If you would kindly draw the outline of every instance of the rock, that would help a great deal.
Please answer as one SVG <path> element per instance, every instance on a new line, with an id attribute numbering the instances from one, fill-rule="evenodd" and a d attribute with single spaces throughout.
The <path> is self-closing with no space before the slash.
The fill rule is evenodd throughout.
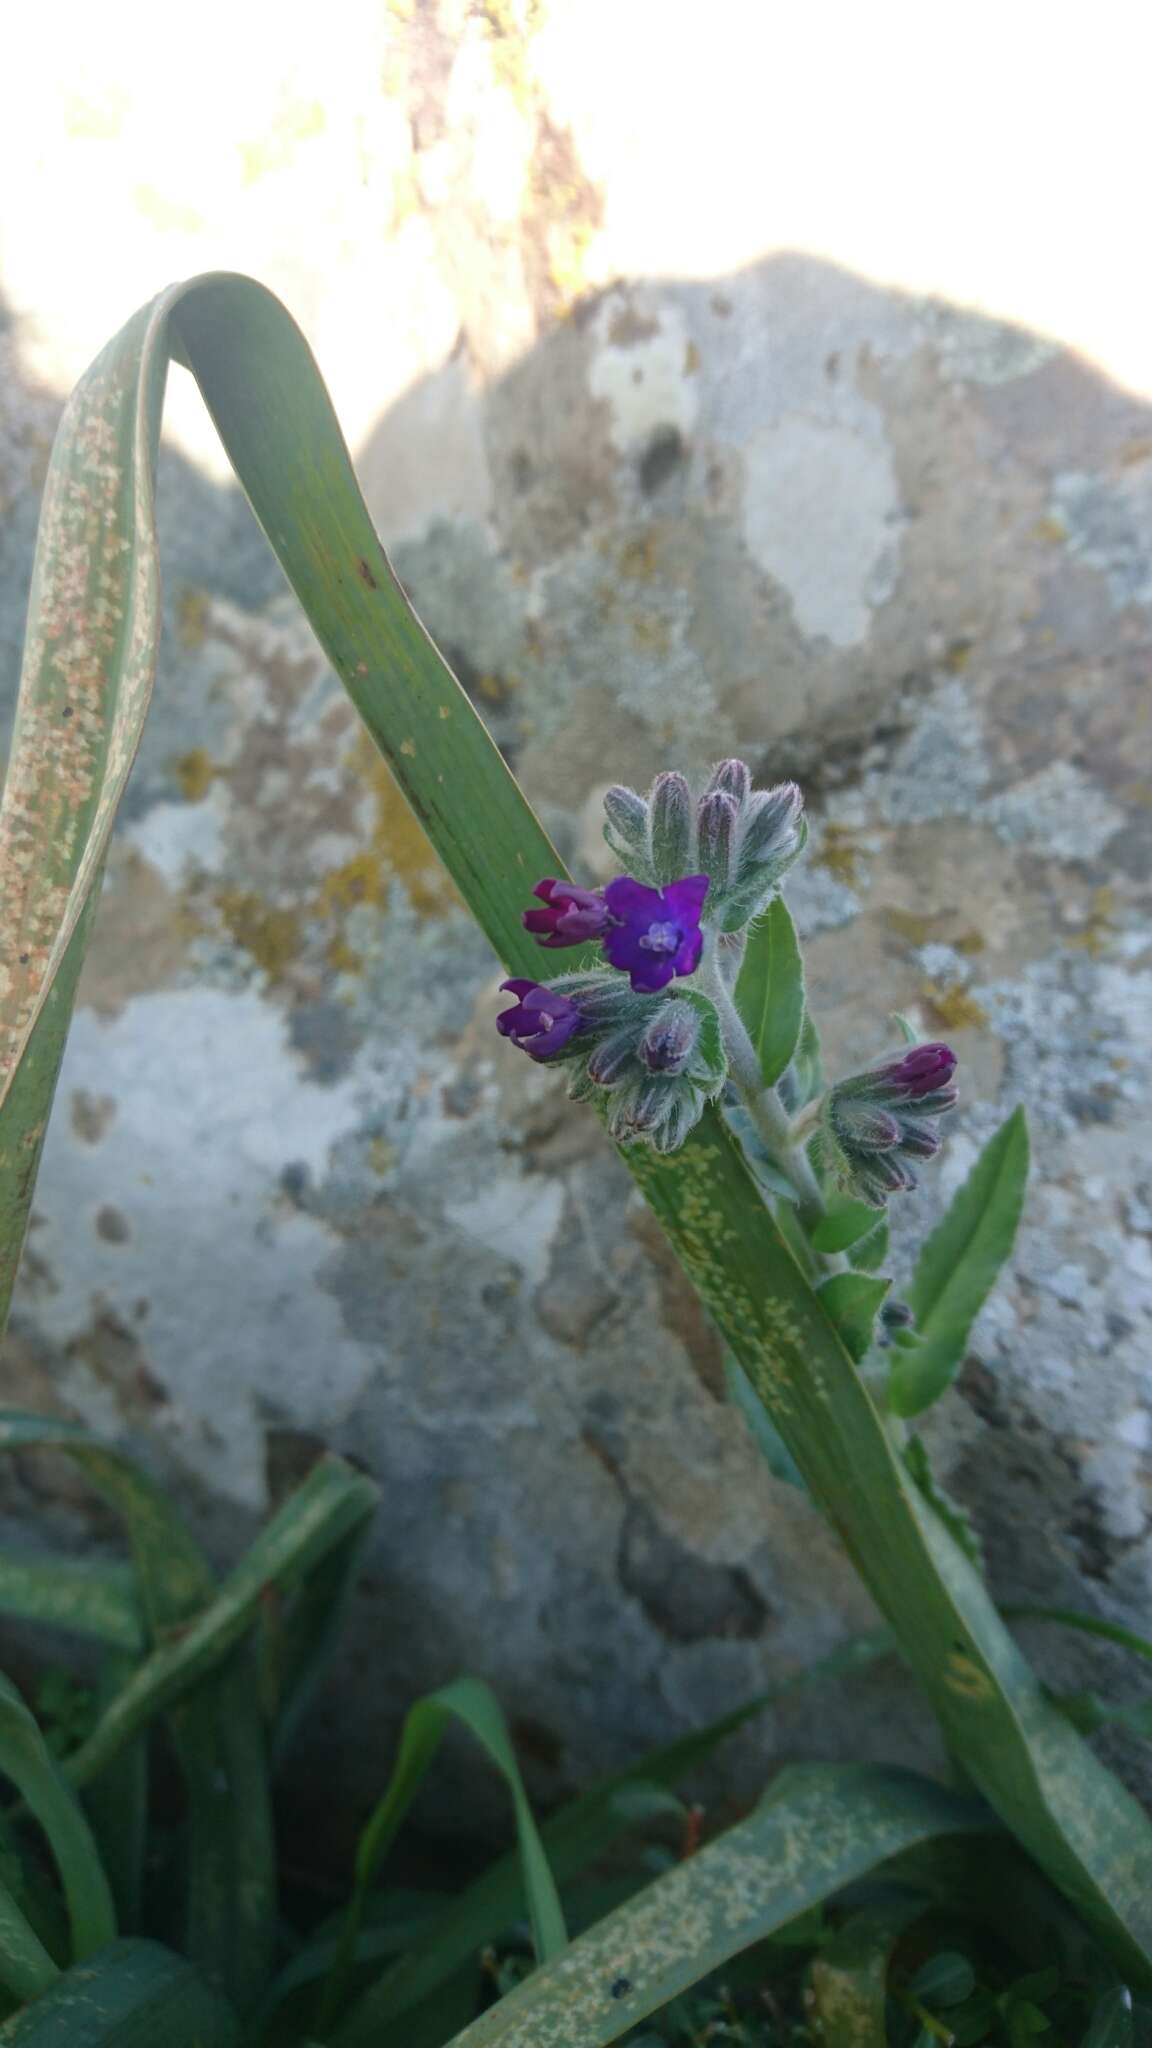
<path id="1" fill-rule="evenodd" d="M 443 4 L 391 29 L 392 97 L 354 194 L 326 100 L 320 141 L 281 124 L 250 158 L 272 218 L 287 219 L 307 179 L 375 231 L 399 340 L 355 360 L 325 293 L 329 243 L 276 270 L 334 375 L 372 507 L 412 597 L 566 853 L 601 874 L 594 819 L 602 786 L 740 750 L 766 775 L 803 780 L 815 823 L 808 863 L 791 888 L 831 1061 L 859 1063 L 885 1047 L 894 1009 L 955 1040 L 965 1102 L 940 1171 L 897 1218 L 900 1267 L 1009 1106 L 1028 1104 L 1037 1163 L 1018 1259 L 978 1326 L 962 1381 L 928 1425 L 943 1476 L 982 1527 L 998 1592 L 1101 1608 L 1139 1626 L 1149 1591 L 1152 1264 L 1146 1183 L 1151 749 L 1146 714 L 1152 441 L 1148 409 L 1044 336 L 874 283 L 817 258 L 778 253 L 719 276 L 597 275 L 605 202 L 576 145 L 522 44 Z M 522 1721 L 534 1788 L 548 1798 L 782 1678 L 873 1618 L 848 1566 L 811 1508 L 767 1475 L 724 1389 L 717 1344 L 595 1123 L 492 1032 L 497 971 L 322 661 L 236 491 L 202 467 L 186 428 L 160 466 L 168 631 L 154 712 L 120 825 L 50 1133 L 7 1354 L 6 1397 L 80 1416 L 161 1471 L 223 1558 L 325 1442 L 356 1453 L 381 1479 L 383 1499 L 349 1650 L 313 1739 L 350 1802 L 378 1789 L 397 1722 L 415 1694 L 465 1669 L 489 1678 Z M 17 643 L 45 453 L 55 414 L 31 273 L 0 341 L 0 642 Z M 927 1718 L 890 1666 L 741 1736 L 711 1780 L 715 1794 L 755 1792 L 770 1756 L 932 1756 Z M 216 260 L 213 230 L 153 223 L 143 241 L 153 279 Z M 64 1540 L 108 1540 L 72 1487 L 59 1500 Z M 335 256 L 332 292 L 345 321 L 371 266 Z M 442 1818 L 480 1797 L 469 1762 L 439 1779 Z M 30 1479 L 6 1472 L 1 1500 L 22 1518 Z M 70 364 L 77 346 L 58 309 L 54 358 Z M 146 294 L 132 269 L 120 316 Z M 1079 1647 L 1050 1668 L 1083 1676 Z"/>

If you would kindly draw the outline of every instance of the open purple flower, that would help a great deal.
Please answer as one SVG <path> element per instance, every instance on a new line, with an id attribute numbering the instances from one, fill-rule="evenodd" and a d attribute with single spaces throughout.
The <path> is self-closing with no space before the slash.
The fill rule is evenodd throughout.
<path id="1" fill-rule="evenodd" d="M 678 879 L 659 891 L 625 876 L 611 881 L 604 890 L 604 900 L 614 922 L 603 938 L 605 955 L 613 966 L 629 974 L 633 991 L 648 994 L 661 991 L 674 976 L 691 975 L 699 962 L 703 940 L 699 923 L 710 877 L 700 874 Z"/>
<path id="2" fill-rule="evenodd" d="M 584 889 L 564 881 L 550 878 L 540 881 L 532 892 L 547 907 L 524 912 L 522 918 L 523 927 L 537 937 L 541 945 L 552 948 L 576 946 L 601 938 L 613 922 L 601 892 Z"/>
<path id="3" fill-rule="evenodd" d="M 535 1061 L 546 1061 L 560 1054 L 572 1038 L 584 1028 L 585 1020 L 576 1004 L 560 992 L 526 979 L 505 980 L 500 987 L 517 997 L 517 1003 L 496 1018 L 497 1030 L 527 1052 Z"/>

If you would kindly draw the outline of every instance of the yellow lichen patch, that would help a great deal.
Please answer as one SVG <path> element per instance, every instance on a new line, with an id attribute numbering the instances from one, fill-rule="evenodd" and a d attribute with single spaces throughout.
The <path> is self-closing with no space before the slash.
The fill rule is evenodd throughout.
<path id="1" fill-rule="evenodd" d="M 1069 944 L 1088 952 L 1095 959 L 1106 951 L 1115 938 L 1117 928 L 1115 918 L 1116 903 L 1114 890 L 1106 885 L 1095 890 L 1087 925 L 1069 939 Z"/>
<path id="2" fill-rule="evenodd" d="M 280 979 L 299 956 L 302 944 L 301 918 L 298 909 L 275 907 L 255 892 L 229 886 L 217 891 L 214 901 L 229 936 L 274 980 Z"/>
<path id="3" fill-rule="evenodd" d="M 973 649 L 973 642 L 960 639 L 951 644 L 944 655 L 942 665 L 947 672 L 954 675 L 963 673 L 969 663 Z"/>
<path id="4" fill-rule="evenodd" d="M 192 235 L 202 234 L 207 224 L 203 215 L 180 202 L 167 199 L 151 186 L 141 184 L 136 187 L 134 198 L 137 209 L 153 226 L 165 232 L 176 232 Z"/>
<path id="5" fill-rule="evenodd" d="M 928 942 L 935 920 L 932 915 L 904 910 L 896 906 L 885 906 L 883 913 L 886 922 L 892 930 L 914 947 L 920 947 Z"/>
<path id="6" fill-rule="evenodd" d="M 328 943 L 325 949 L 325 958 L 328 965 L 337 973 L 352 974 L 357 973 L 363 965 L 363 957 L 350 946 L 342 933 L 337 933 Z"/>
<path id="7" fill-rule="evenodd" d="M 387 1174 L 395 1163 L 397 1150 L 383 1137 L 377 1136 L 370 1143 L 367 1149 L 368 1164 L 373 1172 L 380 1176 Z"/>
<path id="8" fill-rule="evenodd" d="M 822 845 L 814 857 L 815 864 L 826 869 L 837 880 L 851 888 L 856 887 L 860 879 L 859 868 L 860 851 L 845 828 L 831 824 L 826 827 Z"/>
<path id="9" fill-rule="evenodd" d="M 658 567 L 658 554 L 654 536 L 650 533 L 626 543 L 619 556 L 619 570 L 622 576 L 637 580 L 647 579 L 654 575 Z"/>
<path id="10" fill-rule="evenodd" d="M 349 757 L 349 765 L 361 782 L 367 785 L 375 798 L 375 817 L 369 846 L 322 877 L 316 907 L 322 916 L 341 917 L 361 903 L 380 908 L 386 906 L 390 880 L 401 880 L 415 910 L 422 915 L 434 914 L 456 899 L 454 888 L 411 809 L 396 786 L 388 767 L 366 734 L 360 735 Z"/>
<path id="11" fill-rule="evenodd" d="M 986 1672 L 965 1652 L 957 1648 L 951 1651 L 947 1660 L 946 1673 L 949 1688 L 963 1697 L 972 1701 L 983 1703 L 995 1697 L 995 1687 Z"/>
<path id="12" fill-rule="evenodd" d="M 200 802 L 206 797 L 216 776 L 219 771 L 204 749 L 198 748 L 176 757 L 172 765 L 181 794 L 185 801 L 192 803 Z"/>
<path id="13" fill-rule="evenodd" d="M 988 1014 L 967 989 L 960 986 L 945 988 L 933 983 L 926 983 L 921 990 L 921 998 L 940 1027 L 947 1030 L 983 1027 L 989 1022 Z"/>
<path id="14" fill-rule="evenodd" d="M 206 636 L 210 607 L 210 597 L 204 589 L 189 585 L 180 591 L 176 604 L 176 630 L 182 645 L 193 651 L 201 646 Z"/>
<path id="15" fill-rule="evenodd" d="M 986 940 L 982 934 L 974 928 L 970 928 L 951 941 L 955 950 L 965 956 L 975 955 L 985 950 Z"/>
<path id="16" fill-rule="evenodd" d="M 318 100 L 288 102 L 282 107 L 268 135 L 239 145 L 243 183 L 249 186 L 271 172 L 281 171 L 290 165 L 298 145 L 321 134 L 327 124 L 324 108 Z"/>
<path id="17" fill-rule="evenodd" d="M 695 342 L 690 341 L 686 344 L 683 368 L 683 374 L 690 375 L 697 373 L 701 365 L 701 357 L 700 352 Z"/>
<path id="18" fill-rule="evenodd" d="M 1067 538 L 1067 529 L 1059 519 L 1047 515 L 1035 523 L 1032 529 L 1033 538 L 1047 545 L 1054 546 L 1063 543 Z"/>

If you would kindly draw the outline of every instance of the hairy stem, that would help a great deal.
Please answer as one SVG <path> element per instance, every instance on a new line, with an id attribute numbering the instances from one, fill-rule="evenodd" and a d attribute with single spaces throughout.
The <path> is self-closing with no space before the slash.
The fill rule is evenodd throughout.
<path id="1" fill-rule="evenodd" d="M 718 1012 L 733 1085 L 773 1161 L 798 1192 L 800 1221 L 810 1230 L 825 1213 L 822 1192 L 803 1145 L 795 1143 L 791 1120 L 775 1088 L 764 1087 L 758 1055 L 734 1002 L 718 959 L 715 940 L 708 940 L 700 977 Z M 839 1269 L 840 1260 L 828 1269 Z"/>

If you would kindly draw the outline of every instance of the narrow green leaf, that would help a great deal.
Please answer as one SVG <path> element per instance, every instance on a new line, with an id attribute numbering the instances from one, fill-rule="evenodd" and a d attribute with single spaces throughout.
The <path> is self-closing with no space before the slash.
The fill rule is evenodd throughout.
<path id="1" fill-rule="evenodd" d="M 781 1079 L 796 1053 L 805 1015 L 805 991 L 802 957 L 792 919 L 782 896 L 776 894 L 763 917 L 752 927 L 735 992 L 737 1007 L 759 1056 L 764 1086 L 773 1088 Z"/>
<path id="2" fill-rule="evenodd" d="M 0 1554 L 0 1611 L 23 1619 L 95 1636 L 124 1650 L 141 1649 L 146 1637 L 134 1573 L 127 1567 L 59 1557 L 31 1557 Z"/>
<path id="3" fill-rule="evenodd" d="M 888 1279 L 879 1279 L 865 1273 L 843 1272 L 831 1276 L 821 1283 L 817 1291 L 822 1305 L 830 1317 L 851 1358 L 858 1364 L 871 1345 L 876 1316 L 891 1285 Z"/>
<path id="4" fill-rule="evenodd" d="M 955 1950 L 941 1950 L 926 1959 L 910 1981 L 908 1988 L 913 1996 L 931 2006 L 949 2007 L 961 2004 L 972 1995 L 976 1987 L 975 1971 L 969 1958 Z"/>
<path id="5" fill-rule="evenodd" d="M 238 2025 L 224 2004 L 184 1960 L 150 1940 L 121 1940 L 57 1977 L 46 1992 L 0 2028 L 2 2048 L 238 2048 Z"/>
<path id="6" fill-rule="evenodd" d="M 133 1735 L 221 1663 L 255 1621 L 260 1601 L 270 1586 L 290 1591 L 328 1550 L 373 1511 L 378 1494 L 375 1485 L 331 1454 L 321 1459 L 294 1495 L 282 1507 L 220 1587 L 214 1598 L 195 1616 L 179 1639 L 152 1651 L 114 1700 L 88 1740 L 66 1760 L 65 1770 L 73 1785 L 86 1785 Z"/>
<path id="7" fill-rule="evenodd" d="M 894 1651 L 889 1631 L 879 1630 L 853 1639 L 707 1726 L 651 1752 L 545 1821 L 541 1835 L 556 1882 L 562 1885 L 600 1858 L 636 1820 L 631 1799 L 638 1785 L 672 1786 L 700 1766 L 722 1741 L 771 1706 L 808 1688 L 849 1676 Z M 511 1924 L 521 1910 L 522 1883 L 517 1852 L 511 1850 L 446 1909 L 439 1927 L 363 1994 L 339 2032 L 337 2048 L 375 2048 L 398 2018 L 426 1996 L 469 1953 Z"/>
<path id="8" fill-rule="evenodd" d="M 149 1745 L 146 1733 L 129 1742 L 84 1791 L 83 1802 L 114 1897 L 119 1924 L 128 1933 L 140 1926 L 142 1884 L 148 1815 L 149 1773 Z M 105 1657 L 97 1693 L 97 1708 L 102 1713 L 139 1666 L 140 1656 L 117 1650 Z"/>
<path id="9" fill-rule="evenodd" d="M 916 1346 L 893 1354 L 888 1398 L 894 1413 L 909 1418 L 919 1414 L 946 1390 L 963 1359 L 969 1332 L 1012 1249 L 1021 1216 L 1029 1164 L 1029 1145 L 1024 1111 L 1018 1107 L 989 1142 L 943 1218 L 923 1247 L 907 1297 L 916 1317 Z"/>
<path id="10" fill-rule="evenodd" d="M 278 1763 L 289 1750 L 299 1726 L 326 1671 L 346 1621 L 359 1566 L 370 1533 L 371 1521 L 367 1515 L 318 1560 L 297 1588 L 278 1628 L 271 1683 L 274 1705 L 274 1754 Z"/>
<path id="11" fill-rule="evenodd" d="M 1152 1662 L 1152 1641 L 1124 1626 L 1101 1617 L 1042 1604 L 1017 1602 L 1004 1605 L 999 1611 L 1006 1620 L 1032 1620 L 1064 1626 L 1114 1643 Z"/>
<path id="12" fill-rule="evenodd" d="M 810 1011 L 806 1011 L 793 1059 L 785 1077 L 793 1099 L 790 1104 L 794 1111 L 804 1107 L 825 1088 L 825 1076 L 818 1032 Z"/>
<path id="13" fill-rule="evenodd" d="M 977 1570 L 983 1570 L 983 1551 L 977 1531 L 970 1515 L 938 1482 L 932 1469 L 927 1449 L 920 1437 L 913 1434 L 903 1448 L 904 1462 L 923 1497 Z"/>
<path id="14" fill-rule="evenodd" d="M 85 1816 L 46 1745 L 35 1719 L 8 1680 L 0 1678 L 0 1772 L 9 1778 L 47 1838 L 62 1879 L 70 1920 L 73 1959 L 80 1960 L 115 1938 L 115 1913 L 110 1889 Z"/>
<path id="15" fill-rule="evenodd" d="M 56 1964 L 25 1917 L 16 1899 L 4 1884 L 0 1882 L 0 1984 L 22 2001 L 35 1999 L 48 1989 L 59 1973 Z"/>
<path id="16" fill-rule="evenodd" d="M 774 1477 L 794 1487 L 811 1499 L 806 1482 L 784 1440 L 773 1423 L 764 1405 L 755 1392 L 742 1366 L 731 1352 L 725 1352 L 725 1377 L 730 1398 L 743 1415 L 759 1450 Z"/>
<path id="17" fill-rule="evenodd" d="M 199 1974 L 243 2016 L 264 1993 L 273 1967 L 277 1909 L 276 1868 L 268 1761 L 260 1714 L 252 1709 L 257 1693 L 251 1646 L 244 1644 L 212 1686 L 192 1691 L 175 1704 L 170 1719 L 186 1791 L 186 1888 L 182 1949 Z"/>
<path id="18" fill-rule="evenodd" d="M 455 2048 L 585 2048 L 604 2048 L 728 1960 L 908 1847 L 942 1834 L 984 1832 L 992 1823 L 988 1810 L 903 1771 L 851 1766 L 816 1768 L 797 1774 L 786 1795 L 772 1800 L 603 1920 L 457 2037 Z"/>
<path id="19" fill-rule="evenodd" d="M 450 1720 L 457 1719 L 482 1746 L 504 1779 L 513 1802 L 524 1895 L 527 1902 L 536 1956 L 543 1962 L 561 1952 L 567 1944 L 567 1931 L 554 1877 L 533 1815 L 501 1708 L 489 1688 L 478 1680 L 462 1678 L 418 1701 L 405 1718 L 397 1760 L 388 1785 L 360 1839 L 356 1862 L 355 1885 L 335 1962 L 320 2009 L 319 2032 L 326 2033 L 340 2008 L 359 1940 L 368 1891 L 430 1765 Z"/>
<path id="20" fill-rule="evenodd" d="M 922 1901 L 917 1900 L 855 1913 L 813 1957 L 810 1975 L 815 2014 L 824 2048 L 889 2048 L 886 2021 L 887 1975 L 893 1951 L 904 1930 L 925 1911 Z"/>
<path id="21" fill-rule="evenodd" d="M 1131 1995 L 1123 1985 L 1116 1985 L 1105 1991 L 1097 2000 L 1093 2008 L 1088 2028 L 1082 2039 L 1081 2048 L 1132 2048 L 1134 2037 Z"/>

